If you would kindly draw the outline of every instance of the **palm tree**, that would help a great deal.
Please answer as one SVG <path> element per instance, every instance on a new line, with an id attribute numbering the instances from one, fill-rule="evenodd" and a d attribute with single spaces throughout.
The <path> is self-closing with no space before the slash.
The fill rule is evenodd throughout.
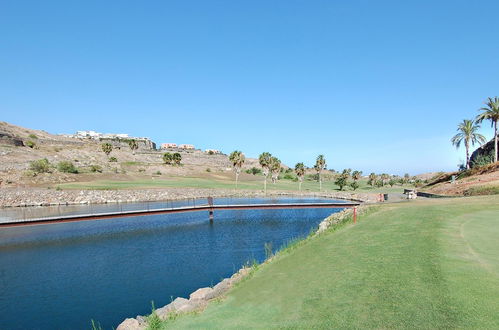
<path id="1" fill-rule="evenodd" d="M 477 132 L 480 127 L 474 120 L 463 120 L 463 122 L 459 124 L 457 129 L 458 133 L 451 140 L 452 144 L 459 148 L 463 141 L 465 146 L 466 152 L 466 169 L 470 169 L 470 158 L 469 154 L 470 142 L 472 147 L 477 143 L 484 144 L 486 141 L 485 137 Z"/>
<path id="2" fill-rule="evenodd" d="M 388 174 L 384 173 L 380 175 L 382 186 L 384 186 L 388 181 L 390 177 Z"/>
<path id="3" fill-rule="evenodd" d="M 374 172 L 369 175 L 369 180 L 368 182 L 373 188 L 375 184 L 377 179 L 377 176 Z"/>
<path id="4" fill-rule="evenodd" d="M 129 146 L 132 151 L 132 154 L 136 155 L 135 154 L 135 150 L 139 149 L 138 148 L 138 144 L 136 140 L 134 139 L 130 139 L 132 140 L 128 140 L 128 142 Z"/>
<path id="5" fill-rule="evenodd" d="M 262 172 L 264 176 L 264 191 L 266 195 L 266 190 L 267 178 L 269 174 L 270 168 L 270 164 L 272 156 L 269 152 L 263 152 L 259 157 L 259 163 L 262 168 Z"/>
<path id="6" fill-rule="evenodd" d="M 298 178 L 299 182 L 299 189 L 301 192 L 302 188 L 302 184 L 305 173 L 305 167 L 303 162 L 302 162 L 295 164 L 295 172 Z"/>
<path id="7" fill-rule="evenodd" d="M 498 162 L 498 133 L 499 111 L 499 97 L 494 97 L 493 99 L 489 97 L 486 103 L 485 101 L 486 106 L 478 110 L 483 112 L 476 117 L 476 123 L 480 123 L 484 120 L 490 120 L 491 124 L 494 128 L 494 162 Z"/>
<path id="8" fill-rule="evenodd" d="M 357 181 L 361 178 L 362 174 L 362 171 L 359 171 L 357 170 L 352 172 L 352 176 L 353 180 Z"/>
<path id="9" fill-rule="evenodd" d="M 271 157 L 270 162 L 270 167 L 272 183 L 275 184 L 277 181 L 279 174 L 281 170 L 281 161 L 276 157 Z"/>
<path id="10" fill-rule="evenodd" d="M 321 173 L 326 167 L 326 161 L 324 155 L 323 156 L 322 154 L 317 157 L 315 166 L 314 167 L 314 168 L 317 172 L 318 176 L 318 180 L 320 185 L 320 192 L 322 189 L 322 182 Z"/>
<path id="11" fill-rule="evenodd" d="M 241 169 L 245 161 L 245 155 L 240 151 L 237 150 L 232 152 L 229 156 L 229 160 L 230 160 L 234 169 L 236 176 L 236 190 L 237 188 L 239 174 L 240 176 Z"/>
<path id="12" fill-rule="evenodd" d="M 109 155 L 112 151 L 113 150 L 113 146 L 109 143 L 103 143 L 101 146 L 103 152 L 108 156 L 109 156 Z"/>

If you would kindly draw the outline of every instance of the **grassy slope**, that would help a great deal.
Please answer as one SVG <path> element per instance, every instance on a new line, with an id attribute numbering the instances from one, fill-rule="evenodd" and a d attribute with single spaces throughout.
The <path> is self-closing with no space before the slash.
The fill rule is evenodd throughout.
<path id="1" fill-rule="evenodd" d="M 82 182 L 59 184 L 62 189 L 117 189 L 160 188 L 181 187 L 223 189 L 231 189 L 235 188 L 235 181 L 229 180 L 211 178 L 193 177 L 171 177 L 165 178 L 144 179 L 129 181 L 98 180 L 90 182 Z M 360 187 L 356 192 L 374 192 L 397 193 L 402 193 L 404 188 L 400 186 L 376 188 L 367 185 L 367 180 L 360 180 Z M 285 190 L 294 191 L 298 190 L 298 183 L 290 180 L 281 180 L 275 184 L 268 183 L 267 188 L 269 191 L 274 190 Z M 259 181 L 251 180 L 241 180 L 238 185 L 239 189 L 259 190 L 263 190 L 263 178 Z M 319 186 L 317 182 L 311 181 L 304 181 L 302 187 L 303 191 L 319 191 Z M 330 191 L 340 189 L 332 182 L 323 182 L 323 190 Z M 349 187 L 344 190 L 353 191 Z"/>
<path id="2" fill-rule="evenodd" d="M 499 328 L 499 197 L 489 197 L 423 201 L 382 206 L 380 210 L 361 219 L 356 226 L 348 225 L 339 231 L 326 233 L 305 243 L 302 247 L 280 257 L 270 264 L 262 266 L 253 276 L 231 291 L 226 300 L 211 304 L 202 314 L 185 316 L 162 324 L 166 328 L 260 328 L 279 327 L 300 328 L 325 327 L 368 328 L 452 328 L 460 327 Z"/>

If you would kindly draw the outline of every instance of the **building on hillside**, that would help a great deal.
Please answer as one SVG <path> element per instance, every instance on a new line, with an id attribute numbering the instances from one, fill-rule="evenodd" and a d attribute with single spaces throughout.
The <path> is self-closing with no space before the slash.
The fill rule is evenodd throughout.
<path id="1" fill-rule="evenodd" d="M 74 135 L 75 138 L 92 138 L 96 139 L 102 136 L 102 133 L 100 133 L 93 131 L 77 131 Z"/>
<path id="2" fill-rule="evenodd" d="M 206 148 L 205 153 L 210 154 L 221 154 L 221 151 L 214 149 L 207 149 Z"/>
<path id="3" fill-rule="evenodd" d="M 189 150 L 193 150 L 195 149 L 194 145 L 188 144 L 181 144 L 177 147 L 180 149 Z"/>
<path id="4" fill-rule="evenodd" d="M 161 149 L 175 149 L 177 148 L 177 144 L 175 143 L 162 143 L 161 145 Z"/>

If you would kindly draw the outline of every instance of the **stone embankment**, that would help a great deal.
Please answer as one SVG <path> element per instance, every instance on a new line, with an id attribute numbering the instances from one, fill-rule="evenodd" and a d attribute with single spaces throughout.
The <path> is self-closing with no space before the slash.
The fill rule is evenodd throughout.
<path id="1" fill-rule="evenodd" d="M 0 207 L 14 207 L 37 206 L 88 204 L 117 203 L 160 201 L 183 199 L 204 198 L 208 196 L 217 197 L 261 197 L 265 196 L 263 192 L 247 190 L 199 189 L 191 188 L 150 189 L 136 190 L 61 190 L 32 188 L 28 189 L 20 188 L 5 188 L 0 190 Z M 362 193 L 355 194 L 344 192 L 305 193 L 282 192 L 271 192 L 266 196 L 307 196 L 326 197 L 336 199 L 342 199 L 358 201 L 367 203 L 376 202 L 378 195 Z"/>
<path id="2" fill-rule="evenodd" d="M 189 299 L 178 297 L 169 304 L 154 311 L 158 318 L 163 321 L 181 314 L 193 312 L 200 312 L 205 309 L 210 301 L 218 298 L 222 298 L 227 292 L 233 286 L 251 273 L 251 268 L 243 267 L 236 273 L 229 278 L 224 279 L 213 287 L 201 288 L 190 294 Z M 353 209 L 344 209 L 346 210 L 331 215 L 322 221 L 319 225 L 315 235 L 321 234 L 332 226 L 336 225 L 348 220 L 352 215 Z M 141 316 L 134 318 L 126 318 L 117 328 L 117 330 L 145 330 L 148 326 L 147 317 Z M 366 211 L 366 207 L 361 206 L 357 208 L 357 214 L 362 216 Z M 265 263 L 271 263 L 276 256 L 273 256 L 265 261 Z"/>

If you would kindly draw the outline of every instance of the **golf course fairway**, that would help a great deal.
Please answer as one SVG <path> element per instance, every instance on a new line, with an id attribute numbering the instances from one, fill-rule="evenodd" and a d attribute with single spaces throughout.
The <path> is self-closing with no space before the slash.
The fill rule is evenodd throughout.
<path id="1" fill-rule="evenodd" d="M 350 223 L 307 240 L 297 247 L 280 254 L 272 262 L 259 266 L 252 276 L 229 291 L 226 298 L 211 302 L 202 313 L 184 315 L 162 322 L 161 328 L 390 328 L 499 328 L 499 196 L 425 200 L 372 206 L 366 215 L 361 216 L 355 225 Z"/>

